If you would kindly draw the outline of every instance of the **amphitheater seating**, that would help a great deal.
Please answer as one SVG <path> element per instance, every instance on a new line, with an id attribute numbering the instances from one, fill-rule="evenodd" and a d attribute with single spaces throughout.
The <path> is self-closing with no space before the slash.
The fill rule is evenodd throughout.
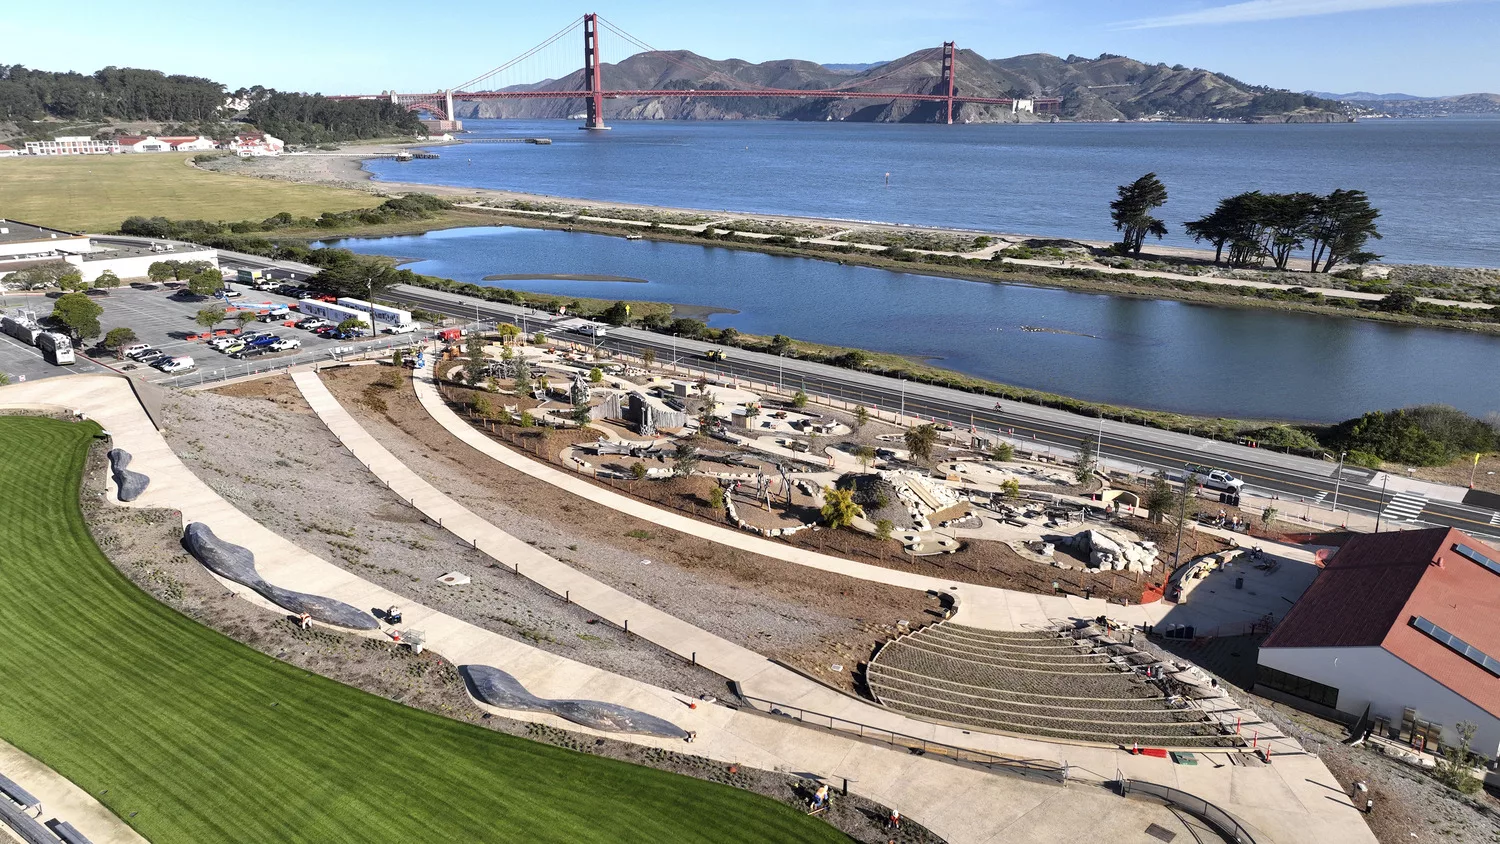
<path id="1" fill-rule="evenodd" d="M 884 706 L 924 718 L 997 731 L 1081 741 L 1178 747 L 1226 746 L 1233 743 L 1207 715 L 1181 701 L 1169 701 L 1152 682 L 1132 669 L 1150 658 L 1127 645 L 1090 637 L 1087 631 L 991 631 L 942 622 L 890 642 L 872 660 L 865 675 L 870 689 Z"/>

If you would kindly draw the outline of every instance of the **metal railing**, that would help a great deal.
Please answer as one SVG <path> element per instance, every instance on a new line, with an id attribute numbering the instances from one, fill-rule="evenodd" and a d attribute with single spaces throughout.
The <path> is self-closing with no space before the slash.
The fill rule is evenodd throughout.
<path id="1" fill-rule="evenodd" d="M 792 719 L 813 727 L 856 736 L 867 741 L 905 748 L 914 753 L 931 756 L 940 760 L 975 765 L 991 770 L 1045 778 L 1065 785 L 1069 776 L 1067 764 L 998 755 L 921 738 L 787 704 L 747 695 L 740 691 L 738 696 L 758 712 Z"/>
<path id="2" fill-rule="evenodd" d="M 1172 787 L 1136 780 L 1131 780 L 1120 776 L 1119 783 L 1122 796 L 1134 792 L 1154 796 L 1199 818 L 1210 825 L 1216 832 L 1227 840 L 1244 844 L 1271 844 L 1267 841 L 1258 842 L 1254 835 L 1229 813 L 1204 799 Z"/>

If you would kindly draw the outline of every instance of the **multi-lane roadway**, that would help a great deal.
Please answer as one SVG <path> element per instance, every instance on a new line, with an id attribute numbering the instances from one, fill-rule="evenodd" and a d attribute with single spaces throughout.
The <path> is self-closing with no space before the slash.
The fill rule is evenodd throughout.
<path id="1" fill-rule="evenodd" d="M 1242 477 L 1248 488 L 1287 501 L 1283 512 L 1296 513 L 1298 504 L 1331 507 L 1336 493 L 1338 508 L 1378 516 L 1385 530 L 1422 523 L 1455 526 L 1472 533 L 1500 537 L 1500 512 L 1463 502 L 1464 490 L 1417 483 L 1329 460 L 1318 460 L 1106 419 L 1099 419 L 955 390 L 831 366 L 625 328 L 610 328 L 602 339 L 570 333 L 564 338 L 637 357 L 650 348 L 659 362 L 782 387 L 864 405 L 869 408 L 949 424 L 956 429 L 1017 439 L 1066 450 L 1076 449 L 1083 439 L 1099 437 L 1104 458 L 1157 470 L 1180 471 L 1187 464 L 1211 465 Z M 463 319 L 500 320 L 520 325 L 528 331 L 561 335 L 558 325 L 562 318 L 514 305 L 486 302 L 444 292 L 403 286 L 386 294 L 397 301 Z M 724 349 L 725 360 L 710 360 L 705 353 L 712 349 Z"/>

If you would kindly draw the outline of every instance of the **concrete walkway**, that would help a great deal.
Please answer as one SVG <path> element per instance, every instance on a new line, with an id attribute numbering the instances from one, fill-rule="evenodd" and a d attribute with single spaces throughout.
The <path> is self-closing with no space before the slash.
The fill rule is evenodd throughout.
<path id="1" fill-rule="evenodd" d="M 31 756 L 4 741 L 0 741 L 0 773 L 27 790 L 41 802 L 42 811 L 38 820 L 43 823 L 54 819 L 67 822 L 96 844 L 145 844 L 146 839 L 98 802 L 93 796 Z M 0 840 L 10 840 L 4 824 L 0 824 Z"/>

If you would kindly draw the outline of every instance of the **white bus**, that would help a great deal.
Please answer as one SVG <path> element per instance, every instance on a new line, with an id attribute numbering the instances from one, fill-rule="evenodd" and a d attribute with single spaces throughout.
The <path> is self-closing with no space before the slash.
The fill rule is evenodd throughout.
<path id="1" fill-rule="evenodd" d="M 75 357 L 72 343 L 67 336 L 52 332 L 44 332 L 36 337 L 36 345 L 43 353 L 47 360 L 54 365 L 70 365 L 75 363 Z"/>

